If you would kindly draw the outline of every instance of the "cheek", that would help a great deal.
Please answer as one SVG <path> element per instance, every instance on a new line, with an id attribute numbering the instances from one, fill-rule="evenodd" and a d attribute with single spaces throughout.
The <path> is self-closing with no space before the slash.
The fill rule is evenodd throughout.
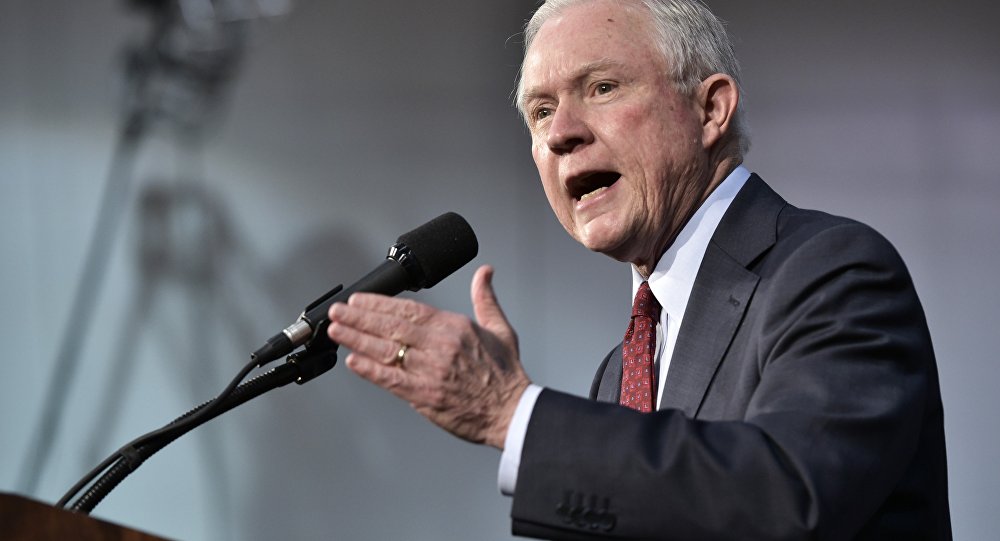
<path id="1" fill-rule="evenodd" d="M 691 116 L 676 108 L 665 105 L 651 111 L 641 121 L 637 119 L 637 124 L 631 139 L 633 141 L 632 154 L 637 164 L 657 187 L 665 183 L 669 185 L 677 181 L 680 173 L 687 170 L 700 152 L 700 134 L 697 123 L 692 121 Z"/>
<path id="2" fill-rule="evenodd" d="M 556 181 L 548 182 L 543 178 L 542 183 L 545 194 L 551 209 L 560 224 L 572 235 L 575 226 L 575 222 L 572 210 L 566 198 L 562 195 L 562 191 L 555 184 Z"/>
<path id="3" fill-rule="evenodd" d="M 543 150 L 539 150 L 533 145 L 532 150 L 532 154 L 545 195 L 551 207 L 560 221 L 564 223 L 567 214 L 566 209 L 566 202 L 560 185 L 557 165 L 550 159 L 552 155 Z"/>
<path id="4" fill-rule="evenodd" d="M 624 166 L 632 168 L 632 174 L 640 173 L 644 175 L 651 173 L 650 168 L 658 167 L 665 154 L 672 154 L 671 148 L 676 142 L 674 133 L 677 129 L 671 108 L 643 102 L 620 107 L 615 112 L 613 122 L 604 123 L 604 139 L 609 147 L 613 148 Z"/>
<path id="5" fill-rule="evenodd" d="M 542 179 L 541 180 L 543 189 L 547 199 L 551 207 L 556 213 L 558 215 L 560 214 L 558 193 L 552 183 L 547 179 L 546 175 L 542 174 Z"/>
<path id="6" fill-rule="evenodd" d="M 540 177 L 544 183 L 547 175 L 552 168 L 551 154 L 544 148 L 542 144 L 533 138 L 533 141 L 531 147 L 531 154 Z"/>

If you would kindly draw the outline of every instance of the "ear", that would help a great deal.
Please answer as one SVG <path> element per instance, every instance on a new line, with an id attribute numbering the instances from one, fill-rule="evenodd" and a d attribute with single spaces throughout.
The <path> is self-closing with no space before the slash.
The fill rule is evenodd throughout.
<path id="1" fill-rule="evenodd" d="M 734 79 L 728 75 L 716 73 L 703 80 L 697 91 L 697 101 L 701 111 L 701 117 L 703 130 L 702 143 L 705 149 L 711 148 L 722 139 L 730 130 L 740 97 L 738 88 Z"/>

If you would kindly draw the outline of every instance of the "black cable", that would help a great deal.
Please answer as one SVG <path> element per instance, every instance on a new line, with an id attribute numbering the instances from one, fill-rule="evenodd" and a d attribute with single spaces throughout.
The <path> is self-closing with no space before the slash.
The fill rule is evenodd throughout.
<path id="1" fill-rule="evenodd" d="M 102 472 L 104 473 L 70 509 L 87 513 L 126 477 L 152 455 L 182 435 L 221 414 L 264 393 L 294 381 L 301 385 L 335 367 L 338 345 L 326 339 L 313 340 L 302 350 L 289 356 L 284 364 L 243 384 L 239 384 L 252 369 L 271 361 L 254 357 L 217 397 L 191 410 L 160 429 L 153 431 L 133 440 L 108 457 L 76 483 L 57 503 L 56 507 L 64 507 L 69 500 Z"/>
<path id="2" fill-rule="evenodd" d="M 137 449 L 147 445 L 155 445 L 162 441 L 169 443 L 192 428 L 217 415 L 231 395 L 238 389 L 240 384 L 252 370 L 258 366 L 257 360 L 251 360 L 240 371 L 220 394 L 213 399 L 195 408 L 161 428 L 147 433 L 135 439 L 118 449 L 84 476 L 57 502 L 56 507 L 63 507 L 78 492 L 120 458 L 126 457 Z"/>
<path id="3" fill-rule="evenodd" d="M 297 380 L 299 376 L 299 368 L 292 363 L 286 363 L 252 379 L 241 385 L 225 396 L 221 395 L 213 401 L 203 404 L 183 415 L 162 429 L 150 433 L 136 440 L 148 440 L 143 443 L 133 444 L 123 447 L 129 451 L 115 454 L 108 458 L 117 458 L 117 462 L 99 479 L 69 508 L 73 511 L 88 513 L 112 490 L 147 459 L 170 443 L 189 431 L 219 415 L 267 392 Z"/>

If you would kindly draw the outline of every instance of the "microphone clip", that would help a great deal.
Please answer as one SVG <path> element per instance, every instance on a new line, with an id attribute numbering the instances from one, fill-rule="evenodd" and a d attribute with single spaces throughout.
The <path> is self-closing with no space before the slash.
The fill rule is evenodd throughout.
<path id="1" fill-rule="evenodd" d="M 281 357 L 290 353 L 299 346 L 304 344 L 308 345 L 320 339 L 324 339 L 329 342 L 325 335 L 328 322 L 324 319 L 317 322 L 311 322 L 305 315 L 338 293 L 343 289 L 343 285 L 338 285 L 332 289 L 306 307 L 295 322 L 284 329 L 279 333 L 268 339 L 266 344 L 251 354 L 251 358 L 255 360 L 257 367 L 261 367 Z"/>
<path id="2" fill-rule="evenodd" d="M 315 325 L 314 329 L 308 324 L 305 315 L 315 308 L 321 305 L 343 289 L 343 285 L 338 285 L 305 307 L 297 322 L 283 331 L 287 335 L 290 328 L 305 329 L 305 348 L 299 352 L 293 353 L 286 358 L 286 362 L 295 366 L 297 375 L 295 382 L 301 385 L 333 368 L 337 361 L 337 352 L 339 345 L 330 340 L 325 333 L 329 324 L 328 320 L 324 320 Z M 303 336 L 289 337 L 294 342 L 302 343 Z"/>

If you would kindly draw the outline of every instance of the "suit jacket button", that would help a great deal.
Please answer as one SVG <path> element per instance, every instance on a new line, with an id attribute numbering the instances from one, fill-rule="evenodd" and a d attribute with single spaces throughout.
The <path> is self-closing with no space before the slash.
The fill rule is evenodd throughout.
<path id="1" fill-rule="evenodd" d="M 609 513 L 605 513 L 600 522 L 600 527 L 603 531 L 608 532 L 614 528 L 616 524 L 616 515 Z"/>

